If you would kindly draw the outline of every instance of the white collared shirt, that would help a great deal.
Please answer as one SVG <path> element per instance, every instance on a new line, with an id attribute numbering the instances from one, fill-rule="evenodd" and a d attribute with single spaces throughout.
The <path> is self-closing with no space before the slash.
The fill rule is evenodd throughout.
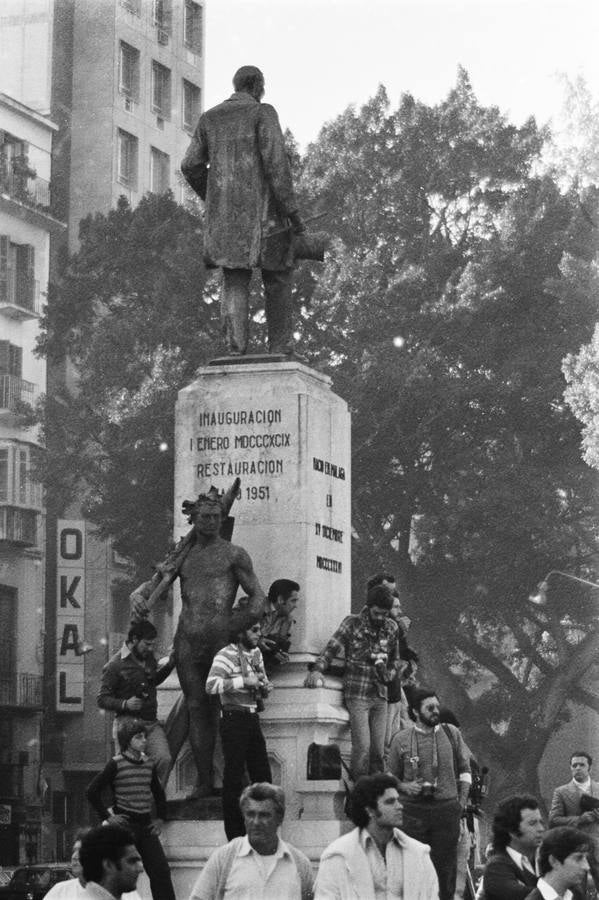
<path id="1" fill-rule="evenodd" d="M 591 781 L 590 776 L 584 783 L 580 783 L 573 779 L 572 778 L 572 783 L 580 792 L 590 794 L 591 792 Z"/>
<path id="2" fill-rule="evenodd" d="M 507 853 L 521 871 L 526 870 L 533 874 L 537 875 L 538 873 L 533 866 L 528 858 L 523 854 L 507 845 L 506 850 Z"/>
<path id="3" fill-rule="evenodd" d="M 367 859 L 373 880 L 375 895 L 375 900 L 403 900 L 404 896 L 403 885 L 404 881 L 403 866 L 403 850 L 396 834 L 386 845 L 384 859 L 374 840 L 368 831 L 364 828 L 360 830 L 359 840 Z"/>
<path id="4" fill-rule="evenodd" d="M 227 900 L 245 900 L 249 897 L 259 900 L 301 900 L 301 883 L 295 862 L 286 844 L 280 838 L 275 854 L 264 858 L 252 848 L 246 834 L 233 862 L 227 878 L 224 895 Z"/>
<path id="5" fill-rule="evenodd" d="M 554 888 L 550 885 L 541 876 L 537 883 L 537 888 L 545 900 L 562 900 L 562 897 L 556 892 Z M 563 896 L 563 900 L 572 900 L 573 895 L 571 891 L 567 889 Z"/>

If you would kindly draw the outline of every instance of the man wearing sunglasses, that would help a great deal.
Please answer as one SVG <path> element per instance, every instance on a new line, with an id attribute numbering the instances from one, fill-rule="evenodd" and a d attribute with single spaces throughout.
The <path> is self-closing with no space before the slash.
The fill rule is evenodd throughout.
<path id="1" fill-rule="evenodd" d="M 225 830 L 228 841 L 245 834 L 244 820 L 239 805 L 246 766 L 251 782 L 273 782 L 264 737 L 260 726 L 259 711 L 264 708 L 264 699 L 273 688 L 267 677 L 261 652 L 258 646 L 261 636 L 261 617 L 244 611 L 232 619 L 229 637 L 231 642 L 215 655 L 206 683 L 206 693 L 220 696 L 221 708 L 220 730 L 224 759 L 223 790 L 223 814 Z"/>

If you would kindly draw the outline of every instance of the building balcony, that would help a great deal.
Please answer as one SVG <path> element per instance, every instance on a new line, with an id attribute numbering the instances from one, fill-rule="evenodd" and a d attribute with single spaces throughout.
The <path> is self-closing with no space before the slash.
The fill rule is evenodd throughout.
<path id="1" fill-rule="evenodd" d="M 0 710 L 15 709 L 31 712 L 39 711 L 42 707 L 42 688 L 43 680 L 41 675 L 18 672 L 11 673 L 0 673 Z"/>
<path id="2" fill-rule="evenodd" d="M 4 410 L 14 410 L 19 402 L 23 402 L 33 404 L 36 398 L 35 385 L 15 375 L 5 373 L 0 375 L 0 412 Z"/>
<path id="3" fill-rule="evenodd" d="M 41 310 L 41 299 L 39 282 L 21 275 L 11 268 L 7 269 L 7 282 L 5 296 L 0 297 L 0 312 L 10 318 L 23 320 L 39 317 Z"/>
<path id="4" fill-rule="evenodd" d="M 51 201 L 50 182 L 36 176 L 4 171 L 0 176 L 0 192 L 4 193 L 16 200 L 28 205 L 46 210 L 50 209 Z"/>
<path id="5" fill-rule="evenodd" d="M 10 544 L 22 547 L 37 547 L 37 529 L 38 511 L 31 509 L 4 504 L 0 508 L 0 543 Z M 0 697 L 2 689 L 0 680 Z"/>

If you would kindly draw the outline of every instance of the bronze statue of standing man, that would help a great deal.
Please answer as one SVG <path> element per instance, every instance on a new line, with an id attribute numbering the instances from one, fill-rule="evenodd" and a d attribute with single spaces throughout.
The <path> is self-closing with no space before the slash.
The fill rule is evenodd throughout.
<path id="1" fill-rule="evenodd" d="M 245 355 L 248 342 L 248 301 L 252 268 L 260 268 L 264 287 L 269 349 L 271 353 L 292 354 L 294 345 L 291 309 L 291 284 L 294 261 L 294 238 L 305 231 L 294 192 L 290 164 L 276 110 L 271 105 L 260 102 L 264 94 L 265 84 L 263 73 L 255 66 L 243 66 L 235 74 L 233 81 L 235 91 L 229 99 L 207 111 L 201 116 L 181 167 L 186 180 L 205 203 L 204 257 L 207 267 L 222 267 L 221 321 L 228 351 L 232 355 Z"/>

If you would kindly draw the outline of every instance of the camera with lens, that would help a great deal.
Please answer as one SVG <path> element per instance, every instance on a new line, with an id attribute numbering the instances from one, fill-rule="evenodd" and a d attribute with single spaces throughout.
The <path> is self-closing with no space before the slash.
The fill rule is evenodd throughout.
<path id="1" fill-rule="evenodd" d="M 432 799 L 436 791 L 437 787 L 435 783 L 425 781 L 421 785 L 421 789 L 420 796 L 424 799 Z"/>

